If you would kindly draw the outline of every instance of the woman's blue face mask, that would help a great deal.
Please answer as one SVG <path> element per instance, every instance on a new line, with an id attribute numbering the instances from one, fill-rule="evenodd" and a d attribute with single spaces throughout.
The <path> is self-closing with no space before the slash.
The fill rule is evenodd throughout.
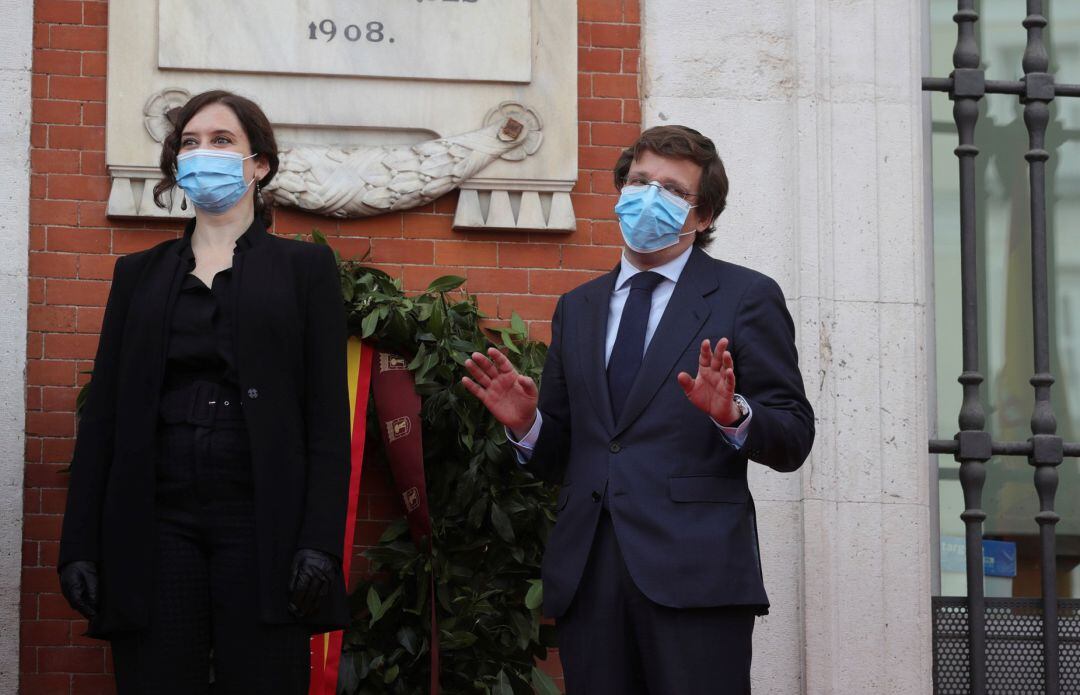
<path id="1" fill-rule="evenodd" d="M 240 153 L 225 151 L 203 150 L 194 150 L 177 156 L 177 183 L 184 191 L 187 197 L 198 209 L 211 214 L 221 214 L 235 206 L 244 195 L 255 179 L 245 181 L 243 170 L 243 161 L 255 156 L 243 157 Z"/>
<path id="2" fill-rule="evenodd" d="M 695 207 L 679 196 L 664 189 L 659 183 L 654 181 L 643 185 L 627 185 L 622 188 L 620 198 L 615 207 L 625 243 L 631 249 L 639 253 L 652 253 L 676 245 L 681 237 L 696 231 L 681 232 L 691 209 Z"/>

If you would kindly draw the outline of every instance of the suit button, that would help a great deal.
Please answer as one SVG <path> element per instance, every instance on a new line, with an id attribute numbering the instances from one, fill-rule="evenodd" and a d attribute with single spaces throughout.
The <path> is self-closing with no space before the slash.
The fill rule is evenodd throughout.
<path id="1" fill-rule="evenodd" d="M 593 491 L 591 494 L 592 498 L 594 502 L 600 502 L 602 498 L 601 494 L 597 491 Z"/>
<path id="2" fill-rule="evenodd" d="M 610 443 L 609 450 L 612 453 L 619 453 L 621 450 L 621 446 L 618 441 L 614 441 Z"/>
<path id="3" fill-rule="evenodd" d="M 247 391 L 248 398 L 253 399 L 257 399 L 259 395 L 258 390 L 254 388 L 249 388 Z"/>

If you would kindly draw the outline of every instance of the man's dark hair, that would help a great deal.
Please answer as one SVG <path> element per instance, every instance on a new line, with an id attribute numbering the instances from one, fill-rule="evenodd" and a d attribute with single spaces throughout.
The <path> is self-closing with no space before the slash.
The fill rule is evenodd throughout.
<path id="1" fill-rule="evenodd" d="M 698 216 L 709 221 L 707 228 L 696 236 L 694 245 L 703 246 L 709 242 L 715 229 L 715 221 L 725 208 L 729 185 L 725 169 L 713 142 L 696 130 L 681 125 L 669 125 L 650 128 L 644 131 L 633 145 L 623 151 L 614 168 L 615 188 L 620 189 L 624 186 L 632 163 L 646 150 L 665 157 L 689 160 L 702 167 L 696 200 Z"/>
<path id="2" fill-rule="evenodd" d="M 262 109 L 251 100 L 224 90 L 212 90 L 194 96 L 184 105 L 167 114 L 174 129 L 164 138 L 159 165 L 164 178 L 154 187 L 154 201 L 160 207 L 168 207 L 164 197 L 166 193 L 171 192 L 176 184 L 177 158 L 180 151 L 182 134 L 186 125 L 200 110 L 212 104 L 220 103 L 230 108 L 238 119 L 249 141 L 252 154 L 261 155 L 270 167 L 268 173 L 260 179 L 259 185 L 264 187 L 275 177 L 279 164 L 277 144 L 271 124 Z M 261 194 L 254 197 L 255 213 L 269 226 L 271 219 L 270 206 Z"/>

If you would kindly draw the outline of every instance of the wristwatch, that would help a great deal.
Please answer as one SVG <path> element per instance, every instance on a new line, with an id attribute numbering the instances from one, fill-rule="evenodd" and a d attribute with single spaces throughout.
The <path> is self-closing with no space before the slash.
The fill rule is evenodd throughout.
<path id="1" fill-rule="evenodd" d="M 739 411 L 740 415 L 738 419 L 729 426 L 734 427 L 740 426 L 750 413 L 750 407 L 746 400 L 740 394 L 735 394 L 733 397 L 733 401 Z"/>

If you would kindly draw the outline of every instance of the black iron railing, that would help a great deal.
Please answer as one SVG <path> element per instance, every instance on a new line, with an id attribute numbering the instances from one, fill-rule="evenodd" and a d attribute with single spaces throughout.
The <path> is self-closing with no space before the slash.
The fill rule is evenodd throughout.
<path id="1" fill-rule="evenodd" d="M 1001 645 L 1015 643 L 995 639 L 988 623 L 988 602 L 984 595 L 982 494 L 986 476 L 986 462 L 996 456 L 1024 456 L 1033 467 L 1039 510 L 1035 517 L 1040 532 L 1041 598 L 1033 600 L 1040 618 L 1041 691 L 1051 695 L 1078 691 L 1062 687 L 1060 628 L 1056 580 L 1056 525 L 1060 518 L 1055 509 L 1059 467 L 1065 457 L 1080 457 L 1080 442 L 1066 442 L 1057 433 L 1057 424 L 1051 400 L 1050 337 L 1046 203 L 1046 165 L 1050 155 L 1045 145 L 1051 102 L 1057 97 L 1080 97 L 1080 85 L 1058 84 L 1049 70 L 1049 57 L 1044 31 L 1048 23 L 1041 0 L 1027 0 L 1027 12 L 1022 22 L 1028 36 L 1022 62 L 1023 78 L 1017 81 L 985 80 L 975 26 L 979 19 L 975 0 L 959 0 L 954 20 L 958 26 L 958 39 L 953 55 L 954 69 L 948 78 L 923 78 L 923 90 L 947 93 L 954 104 L 953 113 L 960 142 L 954 151 L 959 160 L 963 371 L 959 378 L 964 393 L 958 419 L 959 431 L 952 440 L 930 440 L 929 451 L 935 454 L 953 454 L 960 464 L 959 476 L 964 498 L 967 596 L 959 599 L 935 599 L 935 693 L 969 692 L 975 695 L 1026 690 L 1002 690 L 988 681 L 988 652 L 1002 659 Z M 986 429 L 986 415 L 979 392 L 985 377 L 980 373 L 978 319 L 979 308 L 976 209 L 977 200 L 975 160 L 980 151 L 974 139 L 980 101 L 988 94 L 1005 94 L 1019 97 L 1028 134 L 1027 160 L 1029 180 L 1034 364 L 1031 380 L 1035 398 L 1031 421 L 1031 436 L 1025 441 L 996 441 Z M 956 627 L 939 634 L 938 621 L 945 615 L 957 620 L 956 601 L 960 601 L 965 627 L 966 684 L 962 690 L 952 689 L 955 672 L 938 669 L 945 648 L 955 657 Z M 1000 618 L 1002 611 L 1019 610 L 1013 604 L 991 599 L 991 614 Z M 1015 644 L 1030 644 L 1030 639 L 1016 639 Z M 1027 616 L 1033 607 L 1024 603 Z"/>

